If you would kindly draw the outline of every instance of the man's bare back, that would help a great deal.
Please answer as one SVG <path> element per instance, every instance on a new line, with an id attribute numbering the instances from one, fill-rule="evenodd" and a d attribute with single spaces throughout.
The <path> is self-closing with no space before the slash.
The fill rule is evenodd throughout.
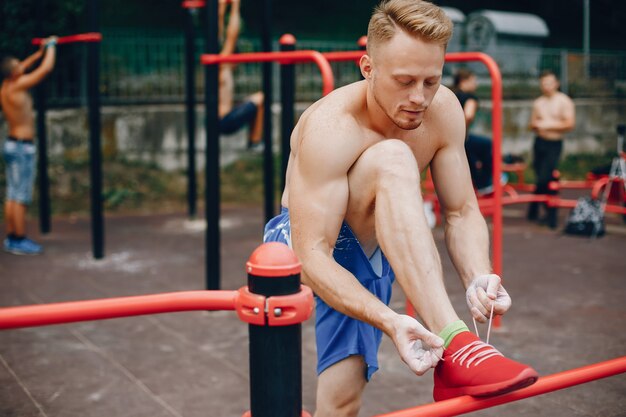
<path id="1" fill-rule="evenodd" d="M 9 127 L 9 135 L 16 138 L 25 139 L 31 139 L 35 136 L 34 127 L 34 120 L 33 103 L 32 98 L 28 91 L 19 87 L 15 81 L 8 79 L 3 81 L 0 93 L 1 103 L 3 112 Z"/>

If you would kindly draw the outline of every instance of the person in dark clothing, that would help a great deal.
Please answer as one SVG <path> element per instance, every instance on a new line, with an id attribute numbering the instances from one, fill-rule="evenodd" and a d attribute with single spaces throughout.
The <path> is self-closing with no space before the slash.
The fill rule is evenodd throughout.
<path id="1" fill-rule="evenodd" d="M 493 192 L 492 171 L 492 142 L 490 138 L 483 136 L 470 133 L 470 127 L 476 115 L 479 106 L 477 97 L 475 93 L 477 85 L 476 75 L 470 70 L 465 68 L 460 68 L 455 75 L 453 90 L 459 101 L 464 113 L 466 125 L 466 133 L 465 148 L 473 183 L 479 195 L 484 195 Z"/>

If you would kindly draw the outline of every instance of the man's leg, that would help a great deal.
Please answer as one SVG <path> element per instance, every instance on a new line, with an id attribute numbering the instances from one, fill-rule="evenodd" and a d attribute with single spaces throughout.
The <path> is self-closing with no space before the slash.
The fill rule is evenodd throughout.
<path id="1" fill-rule="evenodd" d="M 444 286 L 441 263 L 432 234 L 425 218 L 420 187 L 420 173 L 414 157 L 409 147 L 399 140 L 386 140 L 371 147 L 362 154 L 349 173 L 349 182 L 350 196 L 346 219 L 369 257 L 379 244 L 393 268 L 397 279 L 418 314 L 432 332 L 438 334 L 449 324 L 459 319 L 452 306 Z"/>
<path id="2" fill-rule="evenodd" d="M 320 374 L 318 381 L 315 417 L 356 417 L 360 409 L 362 394 L 366 384 L 365 374 L 366 372 L 366 365 L 362 356 L 355 355 L 347 358 L 329 367 Z"/>
<path id="3" fill-rule="evenodd" d="M 12 236 L 15 234 L 14 207 L 14 202 L 8 199 L 5 203 L 5 222 L 6 226 L 5 227 L 7 236 Z"/>
<path id="4" fill-rule="evenodd" d="M 7 234 L 9 234 L 18 237 L 24 237 L 26 233 L 25 228 L 26 205 L 15 201 L 7 201 L 6 206 L 5 212 L 7 216 Z"/>
<path id="5" fill-rule="evenodd" d="M 264 94 L 261 92 L 257 92 L 250 97 L 250 101 L 254 103 L 257 108 L 256 116 L 251 126 L 250 136 L 250 140 L 251 144 L 257 144 L 261 142 L 263 135 L 264 106 Z"/>

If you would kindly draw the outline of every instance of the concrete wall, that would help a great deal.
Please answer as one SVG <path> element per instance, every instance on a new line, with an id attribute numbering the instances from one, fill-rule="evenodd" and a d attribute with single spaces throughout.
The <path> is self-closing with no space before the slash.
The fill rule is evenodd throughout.
<path id="1" fill-rule="evenodd" d="M 186 135 L 184 107 L 180 105 L 151 105 L 153 106 L 107 107 L 102 108 L 102 139 L 104 154 L 110 156 L 123 156 L 129 159 L 154 163 L 166 170 L 181 170 L 186 168 Z M 626 100 L 616 101 L 576 100 L 577 122 L 576 130 L 566 136 L 565 153 L 592 152 L 599 153 L 616 148 L 615 128 L 618 123 L 626 123 Z M 50 157 L 85 157 L 88 153 L 87 109 L 51 110 L 47 114 L 49 149 Z M 527 154 L 532 147 L 532 134 L 527 128 L 532 101 L 506 101 L 504 105 L 504 133 L 503 152 Z M 222 152 L 221 162 L 224 166 L 246 153 L 246 131 L 242 131 L 220 138 Z M 480 111 L 472 131 L 491 136 L 490 102 L 482 101 Z M 197 118 L 197 168 L 204 169 L 204 122 L 202 106 L 198 106 Z M 274 119 L 274 149 L 278 149 L 280 107 L 276 104 L 273 109 Z M 6 124 L 0 116 L 0 134 L 6 136 Z M 306 104 L 298 105 L 298 112 L 305 110 Z"/>

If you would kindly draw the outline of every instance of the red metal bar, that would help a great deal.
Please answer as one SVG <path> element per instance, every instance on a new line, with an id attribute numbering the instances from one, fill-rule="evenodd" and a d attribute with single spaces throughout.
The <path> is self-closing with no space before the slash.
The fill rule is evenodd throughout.
<path id="1" fill-rule="evenodd" d="M 328 61 L 320 52 L 311 50 L 299 50 L 297 51 L 271 52 L 245 53 L 228 55 L 206 54 L 201 55 L 201 63 L 204 65 L 212 65 L 222 63 L 247 63 L 270 62 L 272 61 L 286 64 L 312 61 L 317 64 L 322 76 L 323 88 L 323 95 L 325 96 L 334 90 L 334 78 L 332 70 Z"/>
<path id="2" fill-rule="evenodd" d="M 366 54 L 366 50 L 361 50 L 357 51 L 345 51 L 331 52 L 327 52 L 321 53 L 329 62 L 350 61 L 354 61 L 358 62 L 362 56 Z"/>
<path id="3" fill-rule="evenodd" d="M 534 385 L 508 394 L 486 398 L 479 398 L 467 396 L 460 397 L 377 416 L 375 417 L 437 417 L 454 416 L 503 404 L 550 392 L 589 382 L 595 380 L 608 377 L 626 372 L 626 356 L 615 359 L 563 372 L 540 378 Z"/>
<path id="4" fill-rule="evenodd" d="M 59 37 L 57 40 L 57 44 L 66 44 L 80 42 L 98 42 L 102 41 L 102 33 L 91 32 L 90 33 L 78 34 L 69 36 Z M 33 45 L 40 45 L 44 40 L 44 38 L 35 38 L 31 40 Z"/>
<path id="5" fill-rule="evenodd" d="M 502 135 L 502 77 L 497 63 L 489 56 L 483 53 L 477 52 L 446 53 L 446 62 L 459 62 L 478 61 L 483 63 L 487 68 L 490 74 L 492 83 L 491 93 L 492 101 L 492 126 L 493 138 L 492 142 L 493 156 L 493 171 L 494 197 L 495 204 L 492 218 L 493 226 L 493 236 L 492 241 L 493 263 L 494 272 L 502 277 L 502 186 L 500 180 L 502 169 L 501 153 Z"/>
<path id="6" fill-rule="evenodd" d="M 206 6 L 206 1 L 204 0 L 187 0 L 182 2 L 182 7 L 186 9 L 193 9 L 202 8 Z"/>
<path id="7" fill-rule="evenodd" d="M 65 323 L 152 314 L 186 311 L 196 311 L 234 310 L 238 291 L 186 291 L 171 293 L 104 299 L 24 306 L 0 308 L 0 329 L 6 329 Z"/>

